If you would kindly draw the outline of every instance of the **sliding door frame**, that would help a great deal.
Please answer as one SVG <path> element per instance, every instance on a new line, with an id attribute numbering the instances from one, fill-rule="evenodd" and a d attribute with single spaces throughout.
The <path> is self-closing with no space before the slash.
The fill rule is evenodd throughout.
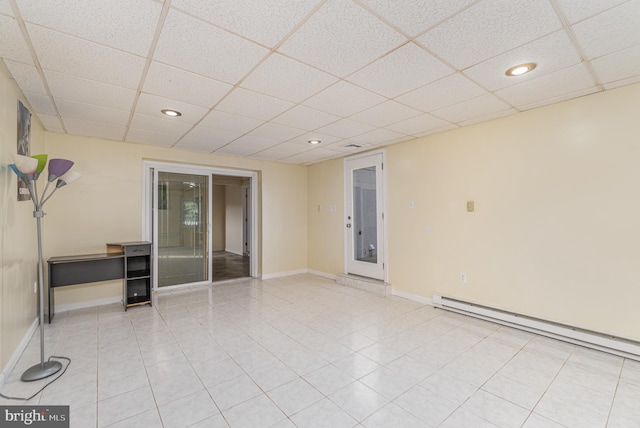
<path id="1" fill-rule="evenodd" d="M 142 230 L 143 239 L 153 243 L 153 266 L 154 290 L 158 290 L 157 279 L 158 262 L 157 252 L 158 232 L 154 225 L 153 217 L 157 211 L 157 200 L 153 194 L 158 171 L 175 173 L 203 175 L 208 176 L 207 238 L 207 250 L 208 278 L 206 283 L 212 283 L 212 271 L 211 267 L 213 238 L 212 221 L 212 179 L 213 175 L 221 175 L 250 178 L 250 184 L 250 240 L 249 244 L 250 252 L 250 277 L 258 277 L 258 262 L 257 227 L 258 217 L 257 213 L 258 201 L 258 175 L 255 171 L 227 169 L 216 167 L 209 167 L 198 165 L 182 164 L 144 160 L 143 165 L 143 191 Z M 186 285 L 195 285 L 191 283 Z"/>

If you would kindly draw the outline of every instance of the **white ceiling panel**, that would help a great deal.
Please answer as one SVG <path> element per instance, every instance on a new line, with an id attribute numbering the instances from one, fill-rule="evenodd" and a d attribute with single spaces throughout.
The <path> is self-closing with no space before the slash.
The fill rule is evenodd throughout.
<path id="1" fill-rule="evenodd" d="M 360 143 L 354 143 L 348 140 L 343 140 L 338 142 L 331 144 L 325 147 L 338 152 L 342 152 L 346 154 L 353 154 L 370 150 L 376 147 L 370 144 Z"/>
<path id="2" fill-rule="evenodd" d="M 327 113 L 300 105 L 298 105 L 273 119 L 273 122 L 280 124 L 311 131 L 336 121 L 341 117 Z"/>
<path id="3" fill-rule="evenodd" d="M 293 138 L 288 141 L 288 142 L 302 145 L 306 147 L 311 146 L 307 141 L 314 140 L 320 140 L 321 142 L 320 146 L 330 144 L 335 142 L 341 140 L 341 138 L 313 131 Z"/>
<path id="4" fill-rule="evenodd" d="M 154 117 L 166 120 L 167 116 L 160 112 L 164 109 L 173 109 L 183 114 L 181 116 L 171 118 L 175 123 L 196 124 L 204 115 L 208 113 L 208 109 L 203 107 L 185 103 L 171 99 L 144 93 L 142 93 L 139 98 L 136 108 L 135 113 Z"/>
<path id="5" fill-rule="evenodd" d="M 242 136 L 242 134 L 240 133 L 224 130 L 207 128 L 201 125 L 195 126 L 197 127 L 192 128 L 190 132 L 184 136 L 182 140 L 194 142 L 196 141 L 204 147 L 205 144 L 210 144 L 210 152 L 233 141 Z"/>
<path id="6" fill-rule="evenodd" d="M 420 115 L 421 111 L 390 100 L 383 103 L 351 116 L 351 119 L 379 127 L 383 127 L 393 123 L 408 119 Z"/>
<path id="7" fill-rule="evenodd" d="M 529 104 L 517 107 L 522 111 L 527 110 L 533 109 L 552 104 L 561 102 L 588 95 L 598 92 L 598 89 L 594 87 L 590 87 L 585 89 L 580 90 L 566 93 L 565 94 L 546 99 Z"/>
<path id="8" fill-rule="evenodd" d="M 233 156 L 245 157 L 253 154 L 260 151 L 260 149 L 252 145 L 247 145 L 241 144 L 231 143 L 224 146 L 217 150 L 216 151 L 217 154 L 221 154 Z"/>
<path id="9" fill-rule="evenodd" d="M 359 135 L 350 139 L 354 142 L 369 143 L 378 145 L 397 140 L 401 140 L 407 138 L 406 134 L 401 133 L 387 129 L 380 128 L 373 131 Z"/>
<path id="10" fill-rule="evenodd" d="M 192 150 L 210 153 L 227 144 L 238 136 L 232 136 L 233 133 L 230 133 L 226 131 L 218 130 L 209 130 L 205 139 L 198 138 L 194 138 L 187 136 L 184 137 L 176 143 L 174 147 L 188 150 Z"/>
<path id="11" fill-rule="evenodd" d="M 112 126 L 102 122 L 93 122 L 77 118 L 63 118 L 64 124 L 68 132 L 71 134 L 118 141 L 122 141 L 125 130 L 125 126 Z"/>
<path id="12" fill-rule="evenodd" d="M 41 94 L 28 92 L 24 92 L 25 96 L 35 111 L 34 113 L 40 114 L 41 113 L 53 115 L 57 114 L 56 110 L 49 97 Z"/>
<path id="13" fill-rule="evenodd" d="M 323 89 L 336 82 L 337 78 L 314 68 L 279 54 L 273 54 L 255 70 L 251 74 L 247 79 L 242 82 L 241 86 L 248 89 L 292 102 L 300 102 Z"/>
<path id="14" fill-rule="evenodd" d="M 28 45 L 24 39 L 16 19 L 4 15 L 0 15 L 0 40 L 2 41 L 0 44 L 0 57 L 28 64 L 34 64 Z"/>
<path id="15" fill-rule="evenodd" d="M 313 108 L 345 117 L 384 102 L 386 98 L 354 85 L 345 81 L 340 81 L 304 102 L 305 105 Z"/>
<path id="16" fill-rule="evenodd" d="M 219 102 L 233 87 L 229 84 L 186 71 L 164 64 L 155 61 L 150 64 L 149 70 L 142 89 L 147 93 L 173 99 L 200 106 L 210 108 Z"/>
<path id="17" fill-rule="evenodd" d="M 635 45 L 640 43 L 640 1 L 631 1 L 614 8 L 581 22 L 576 24 L 572 27 L 587 57 L 591 59 L 604 55 L 608 53 Z"/>
<path id="18" fill-rule="evenodd" d="M 518 113 L 518 111 L 512 108 L 511 109 L 505 110 L 500 111 L 483 116 L 482 116 L 457 123 L 461 126 L 467 126 L 482 122 L 484 122 L 511 115 Z"/>
<path id="19" fill-rule="evenodd" d="M 61 120 L 58 116 L 45 114 L 38 114 L 37 116 L 42 122 L 46 130 L 59 133 L 64 133 L 64 131 Z"/>
<path id="20" fill-rule="evenodd" d="M 459 68 L 465 68 L 486 60 L 494 56 L 562 28 L 561 23 L 548 0 L 483 0 L 421 36 L 418 41 L 449 63 Z"/>
<path id="21" fill-rule="evenodd" d="M 397 98 L 398 101 L 415 108 L 427 112 L 440 108 L 455 104 L 468 99 L 474 98 L 486 92 L 482 88 L 465 77 L 461 73 L 456 73 Z"/>
<path id="22" fill-rule="evenodd" d="M 21 89 L 26 92 L 36 93 L 47 96 L 48 94 L 41 77 L 36 67 L 34 66 L 9 60 L 5 60 L 5 64 Z"/>
<path id="23" fill-rule="evenodd" d="M 497 91 L 496 95 L 510 103 L 514 106 L 519 107 L 553 98 L 557 96 L 595 87 L 595 83 L 583 64 L 579 64 L 563 70 L 528 81 Z"/>
<path id="24" fill-rule="evenodd" d="M 45 71 L 46 79 L 52 94 L 56 98 L 65 99 L 82 103 L 112 108 L 127 111 L 131 111 L 136 94 L 135 90 L 130 89 L 86 79 L 72 76 L 51 71 Z"/>
<path id="25" fill-rule="evenodd" d="M 175 144 L 177 138 L 173 135 L 169 135 L 158 132 L 151 131 L 145 130 L 133 129 L 129 129 L 126 138 L 127 142 L 166 147 L 170 147 Z"/>
<path id="26" fill-rule="evenodd" d="M 252 135 L 257 136 L 268 138 L 276 141 L 277 142 L 286 141 L 290 139 L 306 133 L 307 131 L 302 129 L 296 128 L 291 127 L 270 122 L 263 125 L 250 132 L 248 135 Z"/>
<path id="27" fill-rule="evenodd" d="M 295 33 L 282 44 L 279 51 L 338 76 L 343 77 L 355 71 L 406 41 L 405 37 L 367 12 L 355 3 L 348 0 L 329 0 Z"/>
<path id="28" fill-rule="evenodd" d="M 313 150 L 314 146 L 307 143 L 303 144 L 297 143 L 293 143 L 285 142 L 269 148 L 265 149 L 259 153 L 265 153 L 265 156 L 276 157 L 274 158 L 279 159 L 293 155 Z"/>
<path id="29" fill-rule="evenodd" d="M 606 84 L 616 81 L 625 79 L 636 76 L 640 76 L 640 44 L 630 48 L 608 55 L 600 57 L 591 62 L 601 82 Z"/>
<path id="30" fill-rule="evenodd" d="M 510 106 L 492 94 L 485 94 L 480 96 L 455 105 L 449 106 L 432 112 L 433 115 L 441 118 L 453 123 L 459 123 L 467 120 L 485 116 L 510 109 Z"/>
<path id="31" fill-rule="evenodd" d="M 235 147 L 250 147 L 254 150 L 250 153 L 254 153 L 277 145 L 280 141 L 273 139 L 264 137 L 259 135 L 254 135 L 248 134 L 238 138 L 229 144 Z"/>
<path id="32" fill-rule="evenodd" d="M 264 120 L 269 120 L 295 105 L 289 102 L 247 90 L 241 88 L 237 88 L 230 93 L 217 107 L 218 110 L 233 114 Z"/>
<path id="33" fill-rule="evenodd" d="M 14 14 L 10 4 L 9 5 L 9 0 L 0 0 L 0 14 L 5 14 L 10 16 L 14 16 Z"/>
<path id="34" fill-rule="evenodd" d="M 70 36 L 34 25 L 28 25 L 28 31 L 43 69 L 111 84 L 133 89 L 138 87 L 145 64 L 145 58 Z"/>
<path id="35" fill-rule="evenodd" d="M 452 74 L 454 70 L 437 59 L 420 47 L 413 43 L 408 43 L 395 51 L 367 66 L 349 77 L 348 80 L 356 84 L 388 97 L 392 98 L 432 82 L 447 75 Z"/>
<path id="36" fill-rule="evenodd" d="M 56 104 L 61 115 L 64 119 L 69 118 L 81 119 L 98 123 L 104 123 L 111 126 L 126 126 L 130 115 L 128 111 L 114 109 L 101 106 L 91 105 L 68 100 L 58 99 Z"/>
<path id="37" fill-rule="evenodd" d="M 222 111 L 214 110 L 205 116 L 196 128 L 200 126 L 216 129 L 224 130 L 240 134 L 241 135 L 248 132 L 266 122 L 262 120 L 256 119 L 223 112 Z"/>
<path id="38" fill-rule="evenodd" d="M 305 164 L 317 162 L 327 158 L 336 156 L 337 152 L 333 150 L 321 148 L 317 148 L 298 154 L 282 159 L 283 162 L 297 164 Z"/>
<path id="39" fill-rule="evenodd" d="M 364 4 L 390 22 L 392 25 L 411 37 L 413 37 L 435 25 L 459 11 L 468 5 L 473 3 L 476 0 L 450 0 L 446 1 L 436 0 L 363 0 Z"/>
<path id="40" fill-rule="evenodd" d="M 606 10 L 628 1 L 629 0 L 556 0 L 565 15 L 570 23 L 574 23 L 602 12 Z"/>
<path id="41" fill-rule="evenodd" d="M 631 78 L 625 79 L 618 81 L 612 82 L 604 85 L 607 90 L 612 89 L 618 88 L 624 86 L 629 85 L 640 82 L 640 75 Z"/>
<path id="42" fill-rule="evenodd" d="M 448 131 L 454 129 L 459 128 L 459 126 L 454 124 L 452 124 L 440 128 L 436 128 L 434 129 L 428 130 L 419 134 L 415 134 L 415 137 L 422 137 Z"/>
<path id="43" fill-rule="evenodd" d="M 543 75 L 560 70 L 581 62 L 581 57 L 565 30 L 560 30 L 549 35 L 490 59 L 465 70 L 464 74 L 489 90 L 496 90 L 528 80 L 534 79 Z M 505 72 L 514 65 L 533 62 L 538 65 L 532 72 L 518 76 L 506 76 Z"/>
<path id="44" fill-rule="evenodd" d="M 151 0 L 104 0 L 19 0 L 22 17 L 27 22 L 33 23 L 84 39 L 121 50 L 143 56 L 148 54 L 160 14 L 163 5 Z"/>
<path id="45" fill-rule="evenodd" d="M 218 0 L 213 2 L 209 0 L 172 0 L 172 7 L 179 8 L 200 18 L 208 21 L 235 33 L 270 47 L 274 46 L 298 24 L 321 1 L 317 0 L 245 0 L 241 1 L 233 0 Z"/>
<path id="46" fill-rule="evenodd" d="M 450 123 L 442 119 L 433 116 L 429 114 L 424 114 L 399 122 L 393 124 L 386 127 L 387 129 L 409 135 L 416 135 L 428 130 L 440 128 L 450 125 Z"/>
<path id="47" fill-rule="evenodd" d="M 342 138 L 348 138 L 367 132 L 374 130 L 376 127 L 374 126 L 348 119 L 343 119 L 317 129 L 318 132 Z"/>
<path id="48" fill-rule="evenodd" d="M 154 55 L 155 60 L 165 63 L 231 84 L 235 84 L 251 70 L 270 51 L 253 43 L 206 23 L 171 9 L 168 15 Z"/>
<path id="49" fill-rule="evenodd" d="M 149 116 L 142 114 L 134 114 L 130 124 L 130 128 L 133 129 L 151 131 L 157 132 L 173 136 L 177 138 L 182 136 L 191 129 L 191 125 L 187 123 L 183 123 L 177 122 L 168 117 L 165 119 Z"/>

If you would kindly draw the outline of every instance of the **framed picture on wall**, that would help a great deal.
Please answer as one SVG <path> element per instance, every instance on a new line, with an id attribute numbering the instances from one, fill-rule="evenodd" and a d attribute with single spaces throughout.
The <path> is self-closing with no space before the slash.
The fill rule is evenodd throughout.
<path id="1" fill-rule="evenodd" d="M 30 156 L 30 138 L 31 114 L 29 110 L 24 106 L 20 100 L 18 100 L 17 125 L 17 154 L 26 156 Z M 30 199 L 30 195 L 25 183 L 21 180 L 18 180 L 17 195 L 17 201 L 25 201 Z"/>

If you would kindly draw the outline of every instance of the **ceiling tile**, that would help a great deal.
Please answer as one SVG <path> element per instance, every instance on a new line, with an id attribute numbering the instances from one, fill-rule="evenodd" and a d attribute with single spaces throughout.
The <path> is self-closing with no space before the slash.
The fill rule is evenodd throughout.
<path id="1" fill-rule="evenodd" d="M 28 92 L 23 92 L 25 96 L 31 105 L 31 106 L 38 114 L 43 113 L 45 114 L 56 115 L 57 113 L 52 103 L 50 98 L 46 95 Z"/>
<path id="2" fill-rule="evenodd" d="M 459 121 L 459 125 L 463 126 L 467 126 L 482 122 L 488 121 L 504 117 L 518 113 L 518 111 L 514 109 L 508 109 L 485 115 L 487 116 L 482 116 L 460 122 Z"/>
<path id="3" fill-rule="evenodd" d="M 420 47 L 413 43 L 409 43 L 369 65 L 349 77 L 348 80 L 379 94 L 392 98 L 427 84 L 454 72 L 450 67 L 444 64 Z"/>
<path id="4" fill-rule="evenodd" d="M 348 138 L 367 132 L 374 130 L 374 126 L 348 119 L 343 119 L 317 129 L 318 132 L 342 138 Z"/>
<path id="5" fill-rule="evenodd" d="M 270 47 L 275 46 L 286 35 L 320 2 L 316 0 L 280 0 L 276 1 L 254 0 L 244 0 L 240 2 L 236 0 L 218 0 L 213 2 L 209 0 L 173 0 L 171 5 L 233 32 Z"/>
<path id="6" fill-rule="evenodd" d="M 168 65 L 153 61 L 151 64 L 143 86 L 142 90 L 147 93 L 173 99 L 200 106 L 210 108 L 219 102 L 233 87 L 229 84 L 196 74 L 179 69 Z"/>
<path id="7" fill-rule="evenodd" d="M 281 142 L 286 141 L 290 139 L 306 133 L 307 131 L 300 129 L 282 125 L 275 123 L 267 123 L 250 132 L 249 135 L 257 136 L 267 138 Z"/>
<path id="8" fill-rule="evenodd" d="M 154 55 L 154 60 L 172 65 L 179 68 L 229 83 L 234 84 L 247 74 L 270 51 L 253 43 L 206 23 L 171 9 L 168 15 Z"/>
<path id="9" fill-rule="evenodd" d="M 63 1 L 49 0 L 19 0 L 19 8 L 24 20 L 84 39 L 121 50 L 143 56 L 148 54 L 162 8 L 162 5 L 151 0 L 138 0 L 134 1 L 126 0 L 67 0 Z"/>
<path id="10" fill-rule="evenodd" d="M 374 126 L 381 127 L 417 116 L 422 112 L 394 101 L 389 100 L 383 103 L 356 114 L 350 117 L 351 119 L 369 124 Z"/>
<path id="11" fill-rule="evenodd" d="M 96 105 L 128 111 L 131 111 L 136 94 L 135 90 L 125 88 L 95 81 L 50 71 L 45 71 L 45 76 L 53 97 L 57 99 L 65 99 L 82 103 Z"/>
<path id="12" fill-rule="evenodd" d="M 271 138 L 267 138 L 259 135 L 252 135 L 248 134 L 240 137 L 235 140 L 230 144 L 236 147 L 241 147 L 251 148 L 253 153 L 278 145 L 281 141 L 276 140 Z"/>
<path id="13" fill-rule="evenodd" d="M 55 115 L 51 115 L 42 113 L 37 113 L 37 117 L 41 120 L 47 131 L 62 133 L 64 133 L 64 130 L 62 126 L 62 123 L 59 117 Z"/>
<path id="14" fill-rule="evenodd" d="M 640 43 L 640 30 L 638 30 L 640 23 L 640 1 L 631 1 L 571 26 L 586 56 L 591 59 L 635 45 Z"/>
<path id="15" fill-rule="evenodd" d="M 435 0 L 395 0 L 391 2 L 387 0 L 363 0 L 363 3 L 390 22 L 391 24 L 411 37 L 414 37 L 450 16 L 476 0 L 451 0 L 447 1 Z"/>
<path id="16" fill-rule="evenodd" d="M 136 108 L 135 113 L 155 117 L 161 119 L 168 118 L 160 111 L 163 109 L 171 109 L 182 113 L 182 116 L 170 118 L 178 123 L 195 124 L 209 111 L 206 108 L 169 99 L 149 94 L 142 93 L 139 98 Z"/>
<path id="17" fill-rule="evenodd" d="M 16 19 L 4 15 L 0 15 L 0 40 L 3 40 L 0 44 L 0 57 L 17 61 L 19 62 L 33 65 L 33 60 L 27 44 L 23 38 Z"/>
<path id="18" fill-rule="evenodd" d="M 629 0 L 605 0 L 607 1 L 600 0 L 556 0 L 565 15 L 570 23 L 574 23 L 602 12 L 625 2 Z"/>
<path id="19" fill-rule="evenodd" d="M 600 90 L 596 87 L 588 87 L 588 88 L 566 93 L 565 94 L 548 98 L 530 104 L 524 105 L 519 107 L 520 110 L 528 110 L 537 108 L 556 103 L 569 100 L 598 92 Z"/>
<path id="20" fill-rule="evenodd" d="M 380 128 L 373 131 L 359 135 L 350 139 L 354 142 L 363 143 L 369 143 L 378 145 L 382 145 L 395 140 L 407 138 L 407 135 L 387 129 Z"/>
<path id="21" fill-rule="evenodd" d="M 355 71 L 406 41 L 404 37 L 350 0 L 329 0 L 295 33 L 279 48 L 281 52 L 336 75 L 343 77 Z"/>
<path id="22" fill-rule="evenodd" d="M 314 68 L 278 54 L 273 54 L 242 82 L 241 86 L 248 89 L 293 102 L 300 102 L 337 81 L 335 77 Z"/>
<path id="23" fill-rule="evenodd" d="M 68 100 L 61 99 L 57 99 L 56 104 L 63 119 L 70 118 L 81 119 L 97 123 L 101 122 L 111 126 L 125 127 L 129 119 L 130 112 L 99 106 L 86 104 Z"/>
<path id="24" fill-rule="evenodd" d="M 101 122 L 94 122 L 78 118 L 63 118 L 64 124 L 69 134 L 119 141 L 122 141 L 125 131 L 125 126 L 114 126 Z"/>
<path id="25" fill-rule="evenodd" d="M 255 119 L 268 120 L 290 108 L 295 104 L 265 95 L 240 88 L 236 88 L 215 108 L 218 110 L 233 114 L 255 118 Z"/>
<path id="26" fill-rule="evenodd" d="M 486 60 L 494 56 L 552 32 L 561 28 L 561 23 L 548 0 L 512 0 L 506 2 L 502 0 L 483 0 L 421 36 L 418 41 L 446 61 L 459 68 L 465 68 Z"/>
<path id="27" fill-rule="evenodd" d="M 415 137 L 422 137 L 448 131 L 454 129 L 459 128 L 459 126 L 454 124 L 453 124 L 438 128 L 432 129 L 425 132 L 419 133 L 421 134 L 416 134 Z"/>
<path id="28" fill-rule="evenodd" d="M 5 14 L 10 16 L 14 16 L 14 14 L 10 4 L 9 5 L 9 0 L 0 0 L 0 14 Z"/>
<path id="29" fill-rule="evenodd" d="M 34 25 L 28 25 L 28 31 L 43 70 L 49 70 L 133 89 L 138 87 L 145 64 L 144 58 L 118 50 L 106 47 Z"/>
<path id="30" fill-rule="evenodd" d="M 135 113 L 131 121 L 130 128 L 133 129 L 158 132 L 176 137 L 181 137 L 191 129 L 192 125 L 175 121 L 168 117 L 165 119 Z"/>
<path id="31" fill-rule="evenodd" d="M 399 122 L 393 124 L 386 127 L 387 129 L 401 133 L 411 135 L 415 135 L 423 132 L 427 130 L 435 129 L 450 125 L 450 123 L 442 119 L 433 116 L 429 114 L 424 114 Z"/>
<path id="32" fill-rule="evenodd" d="M 618 88 L 624 86 L 640 82 L 640 76 L 636 76 L 634 77 L 606 84 L 604 86 L 607 90 L 612 89 Z"/>
<path id="33" fill-rule="evenodd" d="M 313 150 L 313 146 L 312 146 L 307 143 L 304 144 L 296 143 L 285 142 L 263 150 L 259 153 L 264 155 L 266 159 L 267 156 L 276 159 L 280 159 L 291 156 L 295 154 L 299 154 L 308 151 Z"/>
<path id="34" fill-rule="evenodd" d="M 369 144 L 359 143 L 354 143 L 349 140 L 344 140 L 328 145 L 327 148 L 335 151 L 342 152 L 345 154 L 353 154 L 369 150 L 375 147 L 375 146 Z"/>
<path id="35" fill-rule="evenodd" d="M 225 130 L 207 128 L 201 124 L 191 129 L 182 139 L 181 142 L 195 144 L 204 148 L 207 144 L 212 148 L 208 151 L 212 151 L 239 138 L 243 134 Z"/>
<path id="36" fill-rule="evenodd" d="M 560 30 L 549 35 L 490 59 L 465 70 L 464 74 L 482 86 L 490 90 L 496 90 L 566 68 L 570 66 L 581 62 L 581 58 L 573 43 L 564 30 Z M 506 76 L 505 71 L 516 65 L 530 62 L 536 63 L 537 67 L 532 72 L 519 76 Z"/>
<path id="37" fill-rule="evenodd" d="M 22 91 L 40 94 L 45 96 L 48 95 L 42 79 L 35 66 L 17 62 L 11 60 L 5 59 L 5 65 Z"/>
<path id="38" fill-rule="evenodd" d="M 255 149 L 255 147 L 244 145 L 237 144 L 231 143 L 227 145 L 220 148 L 214 152 L 218 154 L 223 154 L 227 155 L 244 157 L 248 156 L 259 151 Z"/>
<path id="39" fill-rule="evenodd" d="M 285 158 L 281 159 L 282 162 L 298 164 L 305 164 L 317 162 L 330 157 L 336 156 L 336 151 L 328 149 L 320 148 L 316 148 L 311 150 L 298 154 Z"/>
<path id="40" fill-rule="evenodd" d="M 329 135 L 314 131 L 292 138 L 288 142 L 302 145 L 306 147 L 313 146 L 308 143 L 308 141 L 313 140 L 320 140 L 321 142 L 320 146 L 333 143 L 340 140 L 341 138 Z"/>
<path id="41" fill-rule="evenodd" d="M 210 128 L 229 131 L 240 134 L 241 135 L 248 132 L 264 123 L 265 121 L 238 115 L 231 114 L 216 110 L 214 110 L 204 117 L 199 124 L 199 125 Z"/>
<path id="42" fill-rule="evenodd" d="M 376 105 L 384 102 L 386 98 L 344 81 L 340 81 L 307 100 L 303 104 L 316 109 L 342 116 L 348 116 Z"/>
<path id="43" fill-rule="evenodd" d="M 485 90 L 465 77 L 461 73 L 456 73 L 418 89 L 397 98 L 398 101 L 423 111 L 427 112 L 473 98 L 486 92 Z"/>
<path id="44" fill-rule="evenodd" d="M 497 91 L 496 95 L 518 108 L 535 103 L 561 95 L 583 90 L 588 88 L 595 87 L 594 81 L 583 64 L 579 64 L 569 68 L 531 80 Z"/>
<path id="45" fill-rule="evenodd" d="M 299 105 L 274 118 L 273 122 L 280 124 L 311 131 L 336 121 L 340 119 L 340 117 L 327 113 L 300 105 Z"/>
<path id="46" fill-rule="evenodd" d="M 612 54 L 600 57 L 591 62 L 593 67 L 602 83 L 608 83 L 640 75 L 640 44 L 630 48 L 619 51 Z"/>
<path id="47" fill-rule="evenodd" d="M 432 112 L 433 115 L 441 118 L 453 123 L 459 123 L 469 119 L 485 116 L 502 111 L 510 109 L 510 106 L 492 94 L 485 94 L 478 97 L 450 106 Z"/>
<path id="48" fill-rule="evenodd" d="M 165 147 L 170 147 L 174 145 L 178 137 L 157 132 L 145 130 L 133 129 L 129 129 L 126 138 L 127 142 L 151 145 Z"/>

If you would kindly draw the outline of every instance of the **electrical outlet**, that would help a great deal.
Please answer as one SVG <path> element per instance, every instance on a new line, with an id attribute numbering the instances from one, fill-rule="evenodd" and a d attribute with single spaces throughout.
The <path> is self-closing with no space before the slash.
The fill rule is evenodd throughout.
<path id="1" fill-rule="evenodd" d="M 460 273 L 460 275 L 459 279 L 460 283 L 466 283 L 467 281 L 467 274 L 465 273 Z"/>

